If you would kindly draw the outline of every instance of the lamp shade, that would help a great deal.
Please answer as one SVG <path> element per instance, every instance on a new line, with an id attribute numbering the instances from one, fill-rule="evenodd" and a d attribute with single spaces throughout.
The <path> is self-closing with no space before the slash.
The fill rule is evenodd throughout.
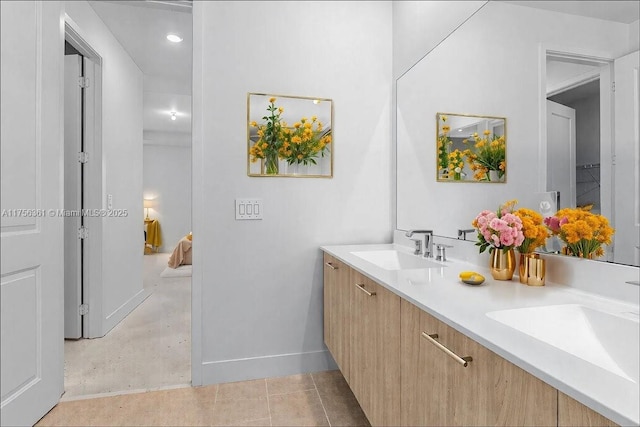
<path id="1" fill-rule="evenodd" d="M 149 199 L 144 199 L 144 208 L 152 208 L 153 206 L 153 200 Z"/>

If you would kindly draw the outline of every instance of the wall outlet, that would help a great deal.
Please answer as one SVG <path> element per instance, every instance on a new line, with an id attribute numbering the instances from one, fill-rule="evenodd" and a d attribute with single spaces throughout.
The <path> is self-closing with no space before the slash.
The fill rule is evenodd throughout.
<path id="1" fill-rule="evenodd" d="M 261 220 L 263 217 L 263 208 L 262 199 L 252 198 L 248 198 L 246 199 L 235 199 L 235 216 L 236 220 Z"/>

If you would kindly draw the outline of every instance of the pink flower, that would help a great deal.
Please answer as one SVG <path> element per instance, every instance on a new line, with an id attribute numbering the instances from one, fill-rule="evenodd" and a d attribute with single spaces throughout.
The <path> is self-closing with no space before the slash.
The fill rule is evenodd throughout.
<path id="1" fill-rule="evenodd" d="M 545 224 L 552 232 L 556 233 L 560 231 L 561 226 L 567 223 L 569 218 L 565 217 L 561 219 L 560 219 L 554 216 L 550 217 L 548 217 L 543 220 Z"/>

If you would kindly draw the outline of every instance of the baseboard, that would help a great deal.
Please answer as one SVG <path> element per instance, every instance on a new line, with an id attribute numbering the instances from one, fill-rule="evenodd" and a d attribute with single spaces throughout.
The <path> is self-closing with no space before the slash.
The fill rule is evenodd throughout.
<path id="1" fill-rule="evenodd" d="M 274 355 L 220 361 L 202 362 L 202 373 L 203 385 L 242 381 L 256 379 L 278 377 L 337 369 L 337 366 L 328 350 L 312 352 Z"/>
<path id="2" fill-rule="evenodd" d="M 140 304 L 148 297 L 152 294 L 149 290 L 142 289 L 119 307 L 107 316 L 106 317 L 103 322 L 103 330 L 105 335 L 136 308 Z"/>

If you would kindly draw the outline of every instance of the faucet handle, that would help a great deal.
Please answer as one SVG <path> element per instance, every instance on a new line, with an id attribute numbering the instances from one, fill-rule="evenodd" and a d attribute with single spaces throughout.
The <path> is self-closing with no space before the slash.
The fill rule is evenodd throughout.
<path id="1" fill-rule="evenodd" d="M 439 261 L 446 261 L 446 248 L 450 248 L 454 247 L 452 245 L 438 244 L 436 245 L 437 253 L 436 260 Z"/>
<path id="2" fill-rule="evenodd" d="M 414 255 L 418 255 L 422 254 L 422 239 L 412 239 L 410 240 L 414 241 L 415 246 L 414 249 Z"/>

